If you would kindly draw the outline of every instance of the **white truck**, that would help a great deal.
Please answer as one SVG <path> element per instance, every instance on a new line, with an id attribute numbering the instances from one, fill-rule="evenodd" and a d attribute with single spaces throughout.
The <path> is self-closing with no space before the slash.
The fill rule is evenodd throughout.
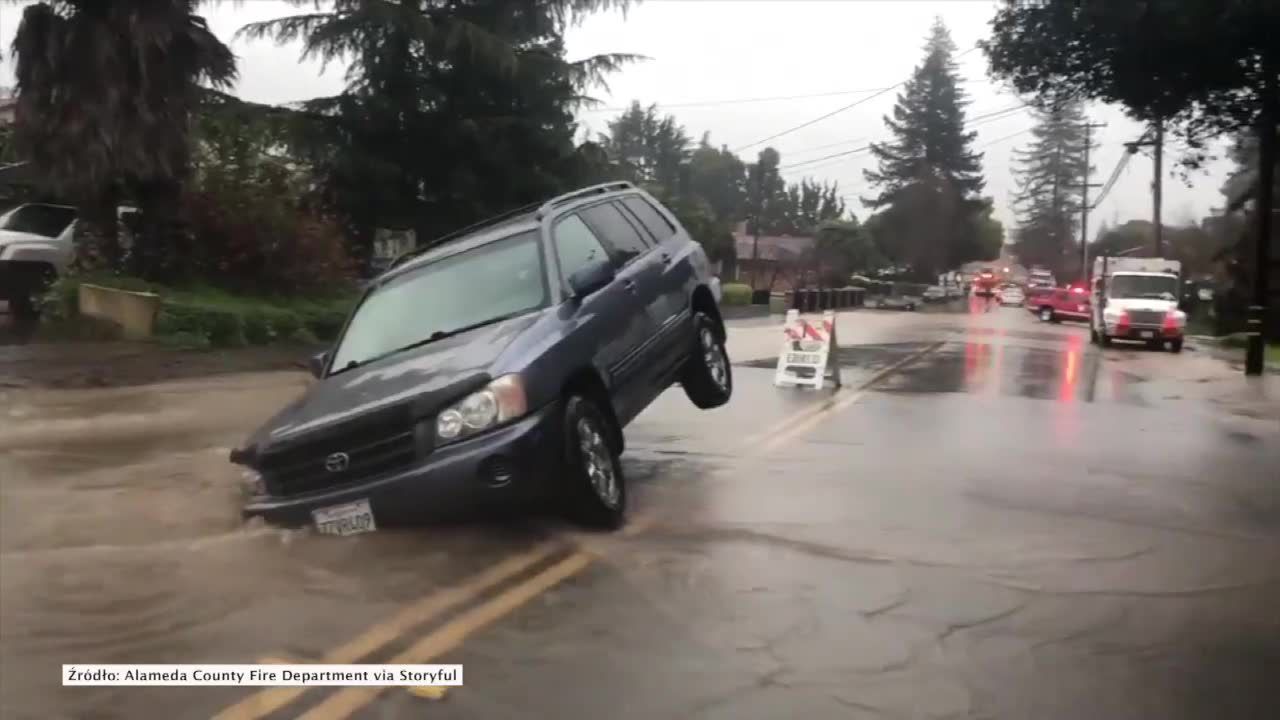
<path id="1" fill-rule="evenodd" d="M 1187 316 L 1178 308 L 1181 285 L 1181 266 L 1179 261 L 1159 258 L 1115 257 L 1097 257 L 1093 265 L 1090 328 L 1092 341 L 1107 347 L 1113 340 L 1146 342 L 1152 348 L 1168 347 L 1174 353 L 1181 352 Z"/>
<path id="2" fill-rule="evenodd" d="M 26 314 L 33 311 L 35 297 L 65 270 L 75 257 L 73 239 L 77 215 L 76 209 L 70 206 L 44 203 L 27 203 L 0 214 L 0 299 L 9 302 L 11 312 Z M 122 249 L 128 250 L 132 244 L 128 217 L 139 212 L 136 207 L 118 206 L 119 240 Z"/>

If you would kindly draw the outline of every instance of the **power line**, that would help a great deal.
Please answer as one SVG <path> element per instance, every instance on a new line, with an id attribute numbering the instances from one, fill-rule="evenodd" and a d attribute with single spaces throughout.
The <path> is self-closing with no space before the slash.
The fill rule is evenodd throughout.
<path id="1" fill-rule="evenodd" d="M 1016 132 L 988 142 L 978 146 L 974 149 L 982 149 L 1008 140 L 1027 133 L 1035 129 L 1035 125 Z"/>
<path id="2" fill-rule="evenodd" d="M 1023 109 L 1025 104 L 1021 104 L 980 115 L 966 122 L 966 128 L 980 125 L 1004 119 Z M 868 150 L 872 147 L 870 143 L 861 147 L 846 151 L 831 154 L 821 157 L 780 166 L 779 170 L 793 169 L 799 167 L 821 162 L 826 160 L 843 157 Z"/>
<path id="3" fill-rule="evenodd" d="M 761 139 L 733 149 L 735 153 L 794 132 L 844 112 L 880 96 L 885 93 L 903 86 L 909 80 L 904 80 L 896 84 L 883 89 L 870 96 L 861 99 L 818 117 Z M 953 58 L 958 59 L 979 48 L 976 44 Z"/>
<path id="4" fill-rule="evenodd" d="M 666 109 L 705 107 L 762 102 L 784 101 L 828 97 L 875 92 L 887 89 L 882 87 L 862 89 L 835 91 L 807 94 L 784 96 L 741 98 L 686 102 L 678 103 L 652 103 L 658 107 Z M 582 112 L 623 112 L 630 109 L 630 105 L 586 109 Z"/>

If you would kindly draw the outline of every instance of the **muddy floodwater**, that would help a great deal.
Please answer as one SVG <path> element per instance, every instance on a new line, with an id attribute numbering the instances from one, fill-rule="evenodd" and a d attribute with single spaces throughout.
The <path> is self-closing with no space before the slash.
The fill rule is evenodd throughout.
<path id="1" fill-rule="evenodd" d="M 1209 352 L 1190 346 L 1182 355 L 1090 345 L 1084 327 L 1037 323 L 1025 310 L 972 308 L 962 302 L 923 313 L 857 311 L 840 317 L 843 392 L 780 391 L 771 384 L 780 335 L 774 319 L 743 320 L 730 328 L 736 396 L 726 409 L 700 412 L 674 387 L 628 427 L 624 462 L 637 528 L 613 535 L 581 532 L 539 507 L 336 539 L 241 521 L 239 476 L 226 457 L 254 426 L 306 390 L 301 353 L 216 360 L 125 345 L 82 346 L 80 359 L 48 346 L 0 345 L 0 718 L 207 718 L 247 700 L 246 688 L 62 688 L 62 663 L 334 662 L 353 639 L 386 627 L 361 660 L 383 663 L 435 630 L 456 629 L 469 606 L 422 623 L 395 625 L 403 611 L 531 554 L 528 576 L 576 551 L 588 553 L 581 570 L 472 632 L 437 661 L 465 664 L 466 683 L 438 703 L 404 691 L 380 693 L 352 712 L 363 718 L 1125 718 L 1259 720 L 1280 715 L 1280 375 L 1247 381 Z M 326 716 L 335 691 L 312 688 L 265 717 Z M 516 575 L 474 603 L 526 582 Z"/>

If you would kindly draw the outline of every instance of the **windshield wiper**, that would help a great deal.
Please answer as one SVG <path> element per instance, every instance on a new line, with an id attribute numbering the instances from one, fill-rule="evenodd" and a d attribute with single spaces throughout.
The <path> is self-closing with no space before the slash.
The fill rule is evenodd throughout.
<path id="1" fill-rule="evenodd" d="M 502 315 L 483 321 L 446 331 L 439 330 L 432 333 L 426 338 L 392 350 L 361 360 L 352 360 L 341 368 L 331 373 L 333 375 L 371 363 L 389 356 L 482 327 L 507 320 L 525 313 L 527 311 L 520 311 Z"/>

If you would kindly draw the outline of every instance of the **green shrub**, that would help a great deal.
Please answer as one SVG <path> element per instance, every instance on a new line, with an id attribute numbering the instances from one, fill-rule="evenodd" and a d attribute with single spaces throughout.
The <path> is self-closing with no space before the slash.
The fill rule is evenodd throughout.
<path id="1" fill-rule="evenodd" d="M 305 345 L 318 345 L 321 341 L 307 327 L 299 327 L 287 337 L 290 342 Z"/>
<path id="2" fill-rule="evenodd" d="M 731 283 L 722 285 L 721 294 L 721 305 L 730 306 L 751 305 L 752 291 L 751 287 L 745 284 L 737 283 Z"/>
<path id="3" fill-rule="evenodd" d="M 319 340 L 331 340 L 336 338 L 346 320 L 347 310 L 334 307 L 317 307 L 306 312 L 304 316 L 304 324 Z"/>
<path id="4" fill-rule="evenodd" d="M 273 329 L 271 321 L 266 312 L 258 311 L 250 311 L 242 315 L 244 337 L 249 344 L 258 345 L 269 344 L 273 338 Z"/>
<path id="5" fill-rule="evenodd" d="M 247 344 L 244 319 L 242 315 L 230 310 L 205 306 L 166 302 L 162 306 L 157 318 L 156 331 L 158 335 L 174 335 L 179 334 L 204 337 L 210 346 L 223 347 L 239 347 Z"/>

